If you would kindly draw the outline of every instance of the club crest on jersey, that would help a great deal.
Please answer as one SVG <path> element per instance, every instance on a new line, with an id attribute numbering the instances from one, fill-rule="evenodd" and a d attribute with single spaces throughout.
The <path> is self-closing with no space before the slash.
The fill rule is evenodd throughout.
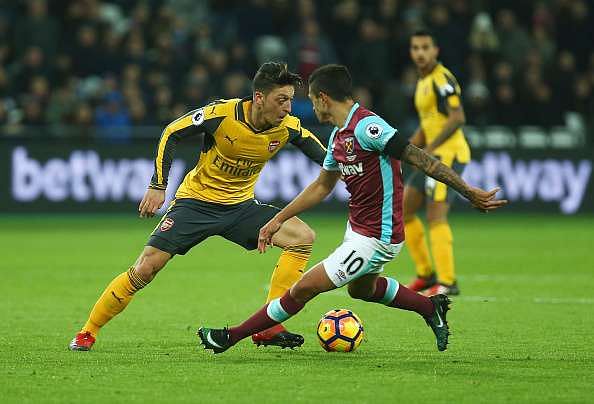
<path id="1" fill-rule="evenodd" d="M 174 220 L 170 218 L 165 218 L 161 224 L 160 229 L 163 232 L 170 230 L 173 226 L 174 224 Z"/>
<path id="2" fill-rule="evenodd" d="M 203 108 L 199 108 L 192 116 L 192 123 L 196 126 L 200 126 L 204 121 L 205 113 L 204 115 L 204 110 Z"/>
<path id="3" fill-rule="evenodd" d="M 344 141 L 345 145 L 345 152 L 348 154 L 353 154 L 354 150 L 354 137 L 348 137 L 347 139 L 346 137 Z"/>
<path id="4" fill-rule="evenodd" d="M 383 128 L 379 125 L 375 123 L 371 123 L 366 126 L 365 131 L 366 135 L 371 138 L 376 139 L 380 137 L 383 131 Z"/>
<path id="5" fill-rule="evenodd" d="M 280 143 L 280 141 L 278 140 L 272 140 L 274 141 L 270 141 L 268 145 L 268 151 L 272 153 L 275 150 L 279 147 Z"/>

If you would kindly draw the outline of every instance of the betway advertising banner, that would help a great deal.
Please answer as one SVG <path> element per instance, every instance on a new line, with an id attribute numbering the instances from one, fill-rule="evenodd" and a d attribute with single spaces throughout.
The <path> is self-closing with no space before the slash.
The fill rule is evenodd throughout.
<path id="1" fill-rule="evenodd" d="M 62 140 L 13 141 L 0 143 L 1 184 L 0 189 L 0 212 L 79 212 L 126 211 L 134 210 L 145 191 L 153 171 L 155 142 L 141 140 L 131 144 L 111 144 Z M 580 212 L 594 212 L 594 182 L 592 178 L 592 157 L 585 151 L 560 152 L 474 151 L 472 162 L 467 166 L 464 177 L 469 183 L 488 189 L 498 186 L 502 188 L 501 196 L 511 201 L 506 211 L 543 211 L 561 214 L 574 214 Z M 283 205 L 292 199 L 317 176 L 320 168 L 295 149 L 281 150 L 267 165 L 261 174 L 256 190 L 256 196 L 260 201 Z M 171 169 L 167 196 L 169 201 L 185 174 L 195 166 L 200 148 L 200 143 L 182 142 L 178 147 Z M 340 206 L 345 207 L 349 196 L 341 182 L 338 187 L 320 208 L 335 209 Z M 466 209 L 468 204 L 460 201 L 455 204 L 455 209 Z"/>

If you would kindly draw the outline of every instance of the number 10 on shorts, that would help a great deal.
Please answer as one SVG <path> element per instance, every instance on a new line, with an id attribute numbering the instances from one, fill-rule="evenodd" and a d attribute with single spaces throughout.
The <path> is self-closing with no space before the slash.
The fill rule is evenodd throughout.
<path id="1" fill-rule="evenodd" d="M 350 276 L 354 275 L 360 270 L 364 263 L 364 259 L 360 257 L 356 256 L 356 251 L 352 250 L 348 257 L 340 264 L 345 267 L 346 273 Z"/>

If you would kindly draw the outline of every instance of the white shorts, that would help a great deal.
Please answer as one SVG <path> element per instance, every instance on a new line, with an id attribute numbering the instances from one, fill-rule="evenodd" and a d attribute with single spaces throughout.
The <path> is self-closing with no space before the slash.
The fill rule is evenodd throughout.
<path id="1" fill-rule="evenodd" d="M 355 232 L 351 228 L 348 222 L 343 243 L 329 256 L 323 261 L 324 269 L 331 280 L 338 288 L 364 275 L 372 273 L 379 273 L 383 271 L 383 265 L 395 258 L 399 253 L 404 243 L 394 244 L 385 243 L 375 238 L 364 236 Z"/>

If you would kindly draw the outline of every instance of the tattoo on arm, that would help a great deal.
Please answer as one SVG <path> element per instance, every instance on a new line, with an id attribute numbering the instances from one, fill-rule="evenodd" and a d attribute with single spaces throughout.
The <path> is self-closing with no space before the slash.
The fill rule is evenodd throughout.
<path id="1" fill-rule="evenodd" d="M 470 195 L 470 191 L 469 187 L 459 175 L 453 170 L 442 163 L 436 158 L 411 144 L 409 144 L 404 150 L 401 159 L 406 162 L 416 167 L 428 175 L 437 180 L 446 184 L 468 199 Z"/>

